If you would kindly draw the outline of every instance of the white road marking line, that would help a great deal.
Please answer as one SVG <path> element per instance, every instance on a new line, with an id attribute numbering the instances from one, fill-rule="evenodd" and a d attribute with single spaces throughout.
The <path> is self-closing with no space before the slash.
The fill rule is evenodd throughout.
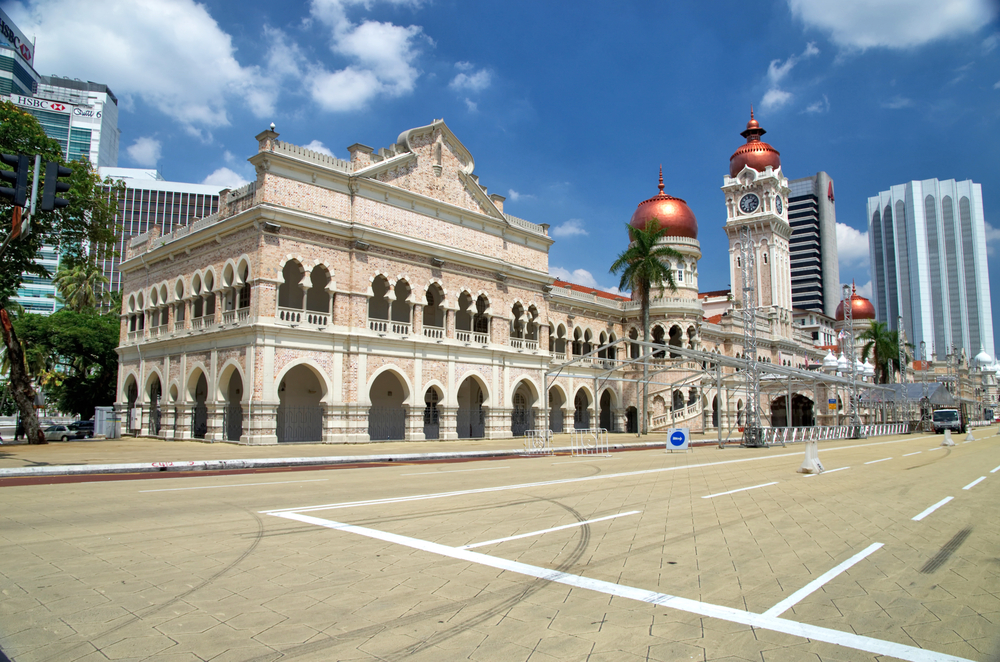
<path id="1" fill-rule="evenodd" d="M 820 588 L 829 581 L 865 558 L 883 546 L 883 543 L 875 543 L 825 573 L 763 613 L 764 616 L 776 617 L 783 613 L 803 599 Z"/>
<path id="2" fill-rule="evenodd" d="M 965 490 L 969 490 L 976 485 L 981 482 L 987 477 L 983 476 L 973 481 L 961 489 Z"/>
<path id="3" fill-rule="evenodd" d="M 928 452 L 933 451 L 940 450 L 943 448 L 939 446 L 929 449 L 928 448 Z"/>
<path id="4" fill-rule="evenodd" d="M 777 484 L 777 481 L 764 484 L 732 490 L 726 492 L 703 496 L 700 498 L 707 499 L 716 497 L 745 491 L 764 487 L 772 485 Z"/>
<path id="5" fill-rule="evenodd" d="M 283 512 L 306 512 L 398 503 L 430 499 L 435 499 L 528 488 L 635 476 L 748 462 L 777 459 L 803 455 L 803 451 L 771 455 L 677 466 L 600 475 L 484 488 L 469 490 L 385 498 L 361 501 L 337 503 L 277 509 L 268 511 L 259 511 L 263 514 L 273 514 Z M 829 452 L 869 446 L 907 442 L 931 437 L 922 437 L 852 445 L 826 449 L 822 452 Z"/>
<path id="6" fill-rule="evenodd" d="M 933 512 L 953 499 L 954 497 L 949 496 L 943 499 L 937 503 L 928 508 L 916 516 L 912 518 L 912 521 L 920 521 Z"/>
<path id="7" fill-rule="evenodd" d="M 583 589 L 685 612 L 765 629 L 881 655 L 893 657 L 911 662 L 970 662 L 963 658 L 897 643 L 811 625 L 675 596 L 571 574 L 395 534 L 290 512 L 270 511 L 276 516 L 359 535 L 447 557 Z"/>
<path id="8" fill-rule="evenodd" d="M 150 490 L 142 490 L 138 493 L 191 490 L 226 488 L 233 487 L 260 486 L 284 484 L 294 483 L 317 482 L 326 481 L 330 479 L 311 479 L 309 480 L 287 481 L 266 482 L 247 484 L 215 485 L 209 486 L 201 486 L 178 488 L 170 488 Z"/>
<path id="9" fill-rule="evenodd" d="M 554 465 L 558 465 L 563 464 L 574 463 L 591 462 L 595 460 L 603 460 L 616 459 L 612 456 L 596 456 L 592 459 L 580 460 L 575 460 L 559 462 L 554 462 L 550 464 Z"/>
<path id="10" fill-rule="evenodd" d="M 819 474 L 807 474 L 804 476 L 805 478 L 814 477 L 819 475 L 831 473 L 844 470 L 851 469 L 847 466 L 845 467 L 840 467 L 835 469 L 825 470 Z"/>
<path id="11" fill-rule="evenodd" d="M 866 462 L 863 464 L 867 465 L 876 463 L 893 459 L 892 457 L 887 457 L 889 458 L 884 458 L 877 460 Z"/>
<path id="12" fill-rule="evenodd" d="M 491 540 L 462 546 L 457 549 L 469 549 L 535 536 L 566 529 L 578 527 L 619 517 L 637 514 L 643 512 L 636 510 L 580 522 L 564 525 L 543 530 L 526 533 L 499 539 Z"/>
<path id="13" fill-rule="evenodd" d="M 967 441 L 964 441 L 962 442 L 963 444 L 970 443 L 973 441 L 971 440 Z"/>
<path id="14" fill-rule="evenodd" d="M 999 469 L 1000 471 L 1000 466 L 997 467 L 990 471 L 990 473 L 996 473 Z"/>
<path id="15" fill-rule="evenodd" d="M 400 476 L 410 476 L 425 475 L 449 473 L 465 472 L 482 471 L 498 469 L 509 469 L 509 467 L 486 467 L 488 468 L 483 468 L 459 470 L 436 471 L 402 474 Z"/>
<path id="16" fill-rule="evenodd" d="M 916 452 L 905 454 L 902 456 L 905 457 L 910 456 L 922 453 L 922 451 L 918 451 Z"/>

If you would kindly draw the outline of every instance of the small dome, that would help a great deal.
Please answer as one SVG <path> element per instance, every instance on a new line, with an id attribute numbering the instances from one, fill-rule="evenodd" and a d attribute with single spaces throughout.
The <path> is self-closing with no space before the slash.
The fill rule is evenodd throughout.
<path id="1" fill-rule="evenodd" d="M 862 367 L 862 374 L 866 377 L 873 377 L 875 373 L 874 370 L 874 366 L 866 359 Z"/>
<path id="2" fill-rule="evenodd" d="M 766 133 L 755 119 L 751 107 L 751 118 L 741 135 L 746 138 L 747 143 L 736 150 L 730 159 L 730 177 L 736 177 L 745 166 L 749 166 L 758 172 L 762 172 L 769 166 L 776 170 L 781 164 L 779 152 L 768 144 L 760 140 L 760 136 Z"/>
<path id="3" fill-rule="evenodd" d="M 836 369 L 838 365 L 837 359 L 834 355 L 831 350 L 828 350 L 828 354 L 824 358 L 822 362 L 822 367 L 825 369 Z"/>
<path id="4" fill-rule="evenodd" d="M 984 367 L 989 365 L 993 363 L 993 359 L 986 353 L 984 349 L 981 349 L 981 352 L 976 356 L 974 360 L 978 363 L 980 367 Z"/>
<path id="5" fill-rule="evenodd" d="M 640 203 L 629 222 L 630 226 L 637 229 L 643 230 L 650 221 L 655 218 L 661 227 L 667 228 L 666 236 L 673 237 L 685 237 L 697 240 L 698 230 L 698 224 L 695 216 L 684 200 L 665 194 L 661 166 L 659 180 L 659 193 L 655 196 Z"/>
<path id="6" fill-rule="evenodd" d="M 863 319 L 874 320 L 876 317 L 876 312 L 873 305 L 870 300 L 861 296 L 856 293 L 856 289 L 852 284 L 852 294 L 851 298 L 852 318 L 855 320 Z M 838 321 L 844 321 L 843 300 L 836 309 L 835 318 Z"/>
<path id="7" fill-rule="evenodd" d="M 845 372 L 849 370 L 850 364 L 842 352 L 841 353 L 837 363 L 837 369 L 841 372 Z"/>

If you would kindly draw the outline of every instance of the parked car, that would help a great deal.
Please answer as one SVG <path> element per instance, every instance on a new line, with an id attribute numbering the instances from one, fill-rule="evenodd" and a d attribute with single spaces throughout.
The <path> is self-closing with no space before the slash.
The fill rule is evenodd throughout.
<path id="1" fill-rule="evenodd" d="M 46 441 L 65 441 L 77 438 L 77 431 L 71 429 L 66 425 L 51 425 L 43 429 L 44 436 Z"/>
<path id="2" fill-rule="evenodd" d="M 94 437 L 95 423 L 93 420 L 82 420 L 70 423 L 67 427 L 77 433 L 75 438 L 85 439 Z"/>

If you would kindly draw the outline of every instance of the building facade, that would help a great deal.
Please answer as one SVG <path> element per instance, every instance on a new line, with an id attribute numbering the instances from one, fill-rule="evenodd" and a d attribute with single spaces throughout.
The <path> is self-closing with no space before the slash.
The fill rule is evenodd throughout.
<path id="1" fill-rule="evenodd" d="M 0 8 L 0 98 L 14 94 L 30 96 L 34 94 L 40 78 L 34 67 L 34 43 L 28 39 Z"/>
<path id="2" fill-rule="evenodd" d="M 118 201 L 119 207 L 117 219 L 117 246 L 118 256 L 104 260 L 101 265 L 105 276 L 109 279 L 108 291 L 119 291 L 121 284 L 121 276 L 117 267 L 126 252 L 126 244 L 135 236 L 147 232 L 155 226 L 164 234 L 170 234 L 176 229 L 193 221 L 217 213 L 219 206 L 219 186 L 166 181 L 157 170 L 101 167 L 98 172 L 102 180 L 109 177 L 124 182 L 126 194 Z"/>
<path id="3" fill-rule="evenodd" d="M 792 230 L 791 241 L 791 269 L 793 304 L 796 308 L 819 312 L 831 318 L 841 300 L 836 230 L 836 217 L 833 182 L 827 173 L 820 172 L 813 176 L 789 181 L 788 218 Z"/>
<path id="4" fill-rule="evenodd" d="M 986 246 L 985 225 L 981 185 L 968 181 L 930 179 L 897 185 L 868 199 L 867 207 L 874 301 L 878 319 L 896 329 L 900 317 L 909 342 L 918 347 L 923 341 L 935 359 L 941 361 L 955 350 L 963 350 L 967 356 L 975 356 L 984 350 L 991 355 L 995 352 Z"/>
<path id="5" fill-rule="evenodd" d="M 552 431 L 599 427 L 621 432 L 638 430 L 640 405 L 636 376 L 642 333 L 640 302 L 551 278 L 548 274 L 549 228 L 504 213 L 504 199 L 479 182 L 472 155 L 441 119 L 403 132 L 391 146 L 378 150 L 355 143 L 346 162 L 281 141 L 273 129 L 257 135 L 256 181 L 221 195 L 218 212 L 167 233 L 158 226 L 129 240 L 121 266 L 123 303 L 117 404 L 132 433 L 261 444 L 291 441 L 357 442 L 396 439 L 510 437 L 547 426 Z M 630 225 L 640 229 L 653 217 L 668 228 L 664 242 L 681 254 L 673 269 L 678 288 L 655 297 L 649 306 L 654 357 L 670 377 L 650 385 L 649 428 L 731 429 L 743 418 L 743 376 L 731 366 L 711 375 L 700 361 L 684 359 L 683 350 L 742 357 L 743 331 L 733 292 L 698 292 L 701 243 L 697 220 L 684 201 L 664 193 L 661 175 L 658 194 L 638 204 Z M 792 318 L 787 186 L 776 151 L 758 140 L 763 130 L 751 119 L 747 142 L 732 156 L 722 192 L 731 245 L 736 227 L 748 227 L 757 257 L 761 312 L 757 328 L 757 361 L 793 368 L 814 369 L 826 352 Z M 829 396 L 823 386 L 780 384 L 761 401 L 766 421 L 808 425 L 829 415 L 812 407 Z"/>

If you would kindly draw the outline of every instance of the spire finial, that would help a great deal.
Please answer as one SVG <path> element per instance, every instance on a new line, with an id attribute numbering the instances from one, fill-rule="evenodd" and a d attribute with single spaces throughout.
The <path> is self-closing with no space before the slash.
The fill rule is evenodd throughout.
<path id="1" fill-rule="evenodd" d="M 751 120 L 754 119 L 754 113 L 752 103 L 751 104 Z"/>
<path id="2" fill-rule="evenodd" d="M 856 296 L 856 284 L 854 280 L 852 278 L 852 298 L 855 294 Z"/>
<path id="3" fill-rule="evenodd" d="M 663 194 L 664 188 L 663 176 L 662 171 L 662 164 L 660 165 L 659 174 L 659 182 L 658 187 L 661 194 Z"/>

